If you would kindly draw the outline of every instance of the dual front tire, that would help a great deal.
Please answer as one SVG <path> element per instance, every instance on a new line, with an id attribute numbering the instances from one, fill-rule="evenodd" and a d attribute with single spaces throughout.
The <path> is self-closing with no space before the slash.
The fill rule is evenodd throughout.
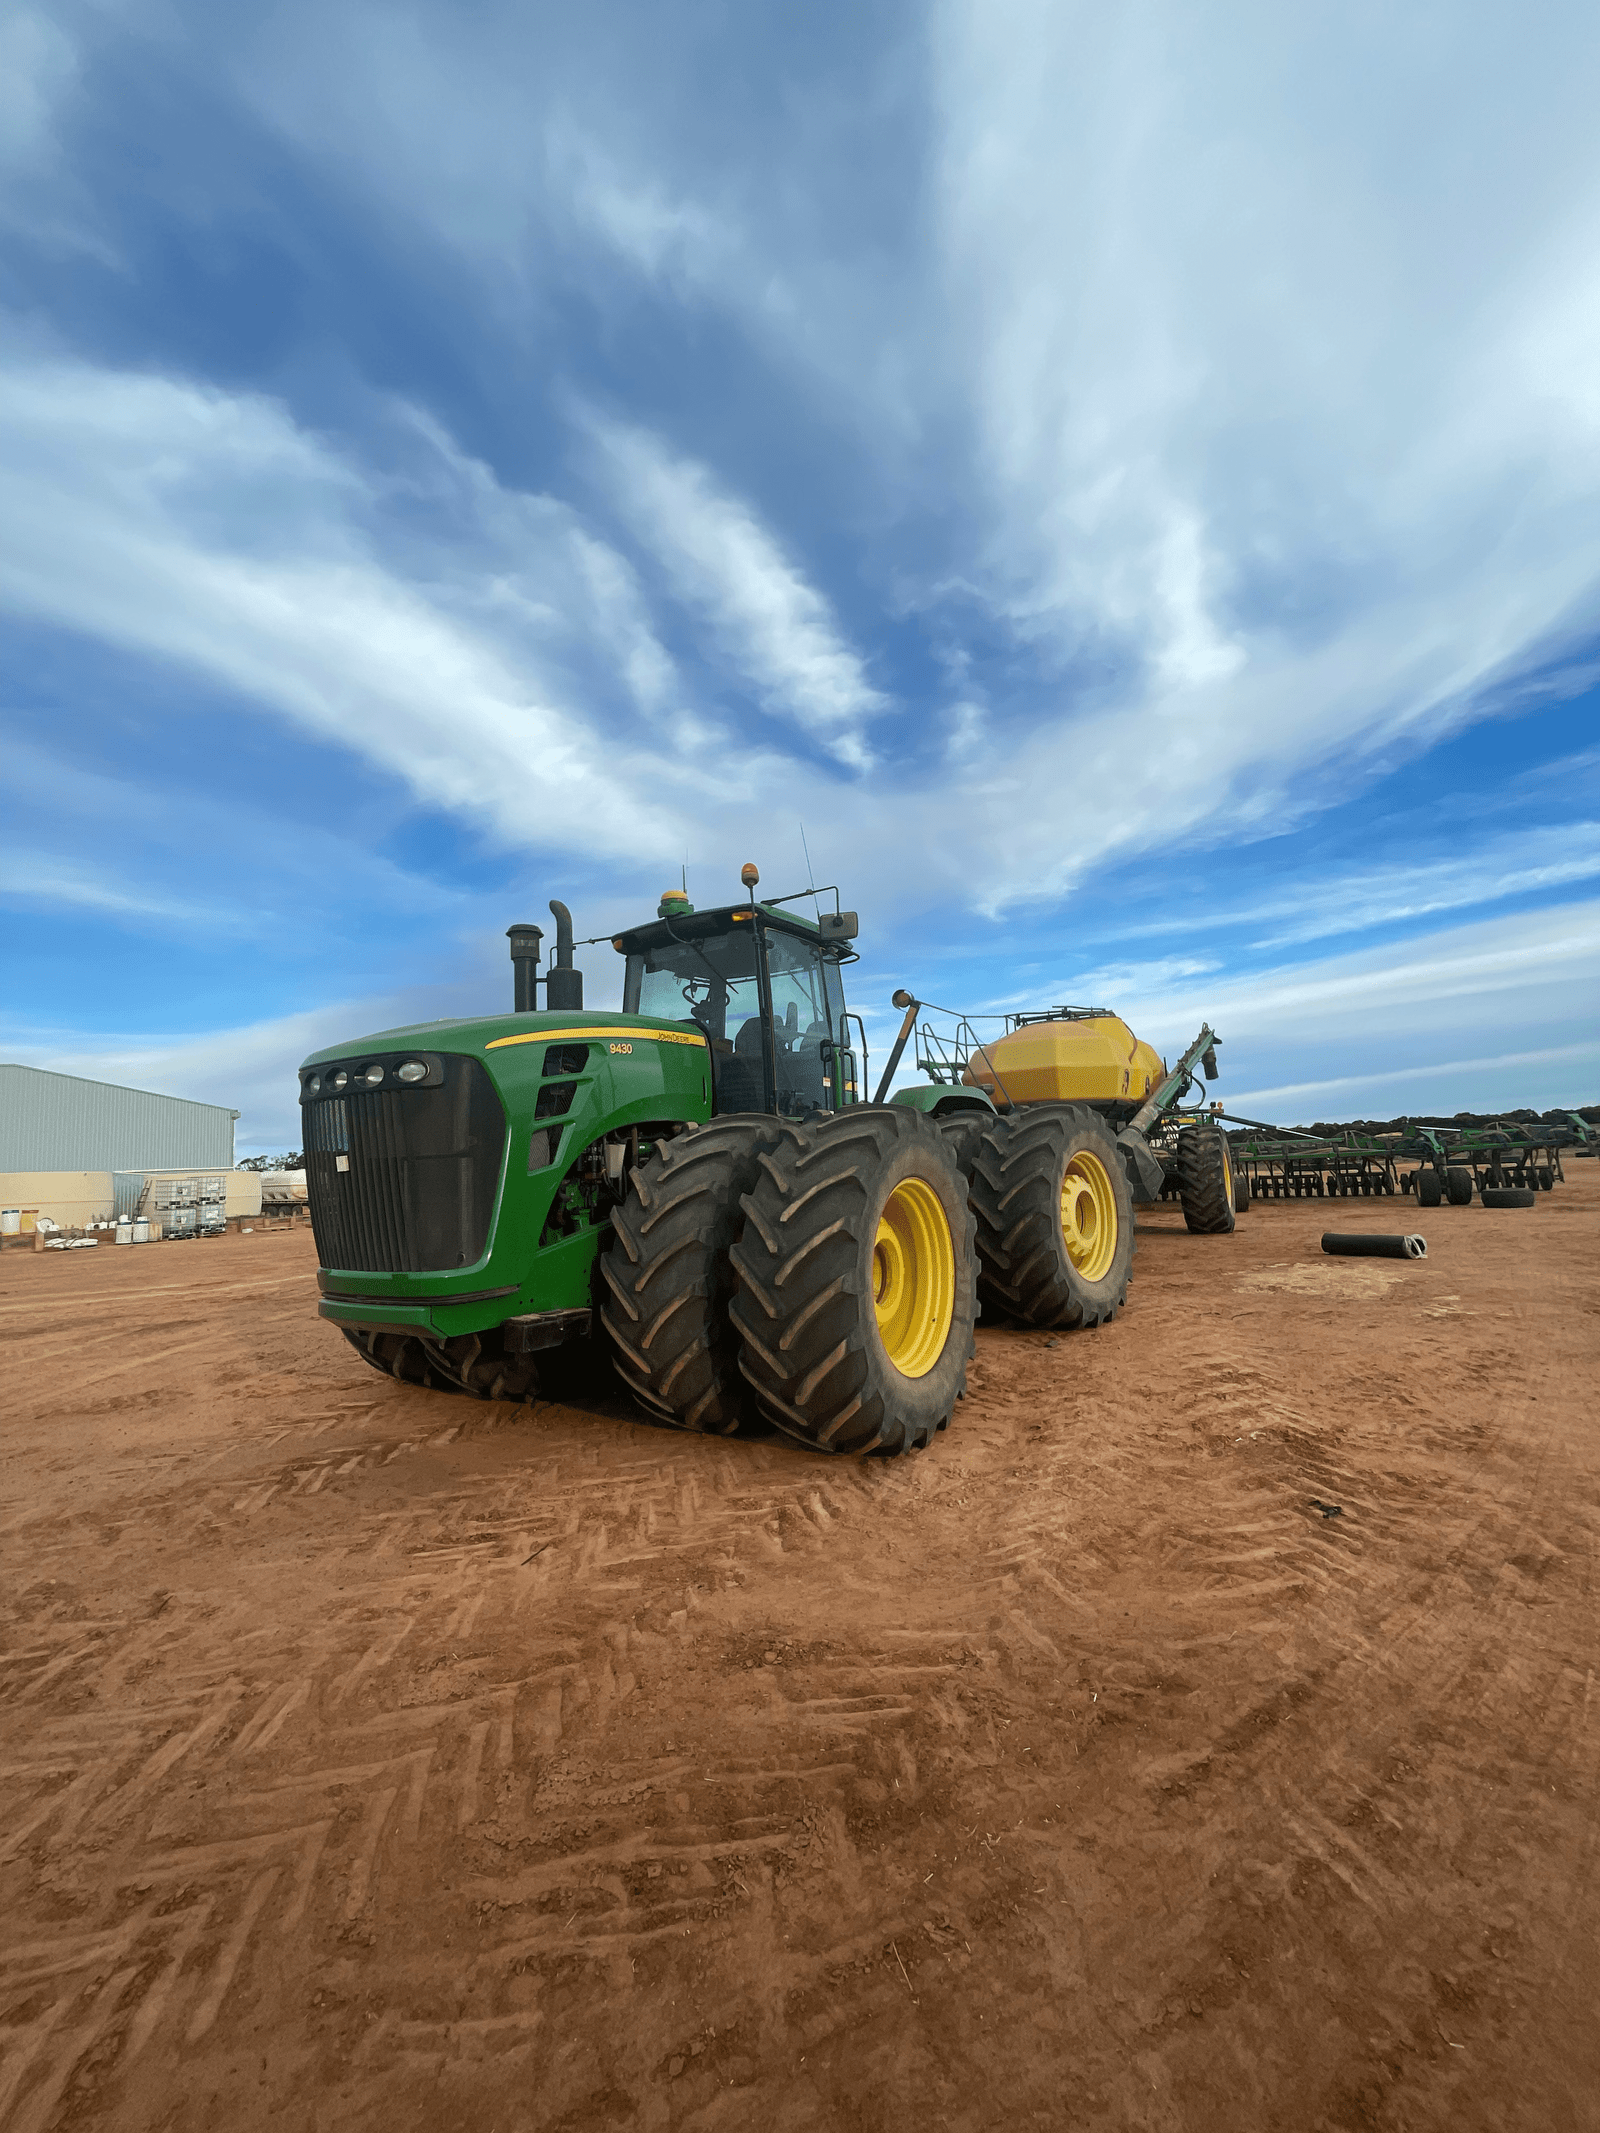
<path id="1" fill-rule="evenodd" d="M 690 1431 L 725 1434 L 765 1423 L 821 1451 L 890 1454 L 925 1447 L 946 1424 L 964 1390 L 980 1290 L 986 1307 L 1033 1325 L 1071 1327 L 1104 1324 L 1125 1301 L 1133 1242 L 1131 1197 L 1114 1139 L 1095 1115 L 1053 1105 L 982 1123 L 935 1121 L 904 1105 L 860 1106 L 798 1125 L 757 1116 L 724 1118 L 669 1142 L 636 1171 L 627 1201 L 614 1215 L 615 1242 L 602 1261 L 602 1320 L 615 1348 L 619 1371 L 646 1412 Z"/>
<path id="2" fill-rule="evenodd" d="M 976 1314 L 974 1222 L 954 1150 L 933 1122 L 905 1106 L 861 1106 L 784 1133 L 745 1200 L 746 1226 L 731 1256 L 739 1281 L 730 1316 L 741 1342 L 740 1366 L 762 1417 L 786 1433 L 827 1452 L 891 1454 L 925 1447 L 947 1422 L 964 1388 Z"/>
<path id="3" fill-rule="evenodd" d="M 861 1106 L 799 1125 L 755 1115 L 723 1118 L 665 1144 L 635 1172 L 628 1198 L 612 1217 L 616 1241 L 600 1263 L 606 1290 L 600 1313 L 626 1384 L 651 1416 L 695 1433 L 728 1434 L 765 1423 L 825 1451 L 890 1453 L 925 1446 L 962 1394 L 975 1317 L 973 1227 L 955 1151 L 934 1122 L 903 1106 Z"/>

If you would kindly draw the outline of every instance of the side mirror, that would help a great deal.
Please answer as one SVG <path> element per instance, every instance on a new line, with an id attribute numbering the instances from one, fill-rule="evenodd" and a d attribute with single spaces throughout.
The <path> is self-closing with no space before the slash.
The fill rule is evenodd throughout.
<path id="1" fill-rule="evenodd" d="M 819 923 L 823 938 L 831 940 L 850 940 L 856 938 L 859 932 L 858 914 L 852 910 L 830 914 L 822 913 Z"/>

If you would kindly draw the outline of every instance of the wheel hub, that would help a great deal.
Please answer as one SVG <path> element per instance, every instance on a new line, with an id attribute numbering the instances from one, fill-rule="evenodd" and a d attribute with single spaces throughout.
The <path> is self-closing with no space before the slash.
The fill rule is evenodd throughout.
<path id="1" fill-rule="evenodd" d="M 878 1331 L 891 1364 L 907 1378 L 920 1378 L 932 1370 L 942 1354 L 955 1313 L 955 1250 L 949 1222 L 938 1195 L 923 1179 L 907 1178 L 893 1189 L 879 1219 L 872 1256 L 873 1297 Z"/>
<path id="2" fill-rule="evenodd" d="M 1111 1179 L 1100 1159 L 1089 1150 L 1080 1150 L 1067 1164 L 1060 1189 L 1060 1217 L 1063 1240 L 1072 1265 L 1085 1280 L 1092 1282 L 1103 1278 L 1113 1262 L 1117 1247 L 1117 1208 Z"/>

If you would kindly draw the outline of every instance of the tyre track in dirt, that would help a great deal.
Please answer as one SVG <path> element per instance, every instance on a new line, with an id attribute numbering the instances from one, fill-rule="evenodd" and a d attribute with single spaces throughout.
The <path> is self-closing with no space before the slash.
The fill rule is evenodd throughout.
<path id="1" fill-rule="evenodd" d="M 1268 1209 L 1233 1241 L 1146 1231 L 1130 1314 L 1085 1340 L 981 1330 L 970 1398 L 930 1455 L 891 1465 L 822 1463 L 782 1444 L 684 1440 L 600 1409 L 496 1408 L 380 1385 L 307 1312 L 304 1240 L 269 1239 L 253 1289 L 245 1239 L 204 1261 L 173 1322 L 212 1312 L 211 1370 L 170 1350 L 129 1444 L 125 1412 L 56 1382 L 33 1416 L 10 1506 L 14 1629 L 0 1672 L 11 1752 L 0 1769 L 0 1881 L 15 1928 L 0 1967 L 0 2124 L 153 2126 L 247 2124 L 772 2125 L 1579 2125 L 1600 2068 L 1582 2017 L 1592 1988 L 1594 1563 L 1600 1461 L 1571 1421 L 1571 1384 L 1594 1355 L 1594 1320 L 1523 1297 L 1496 1316 L 1493 1254 L 1359 1294 L 1361 1343 L 1341 1359 L 1353 1292 L 1242 1288 L 1319 1217 Z"/>

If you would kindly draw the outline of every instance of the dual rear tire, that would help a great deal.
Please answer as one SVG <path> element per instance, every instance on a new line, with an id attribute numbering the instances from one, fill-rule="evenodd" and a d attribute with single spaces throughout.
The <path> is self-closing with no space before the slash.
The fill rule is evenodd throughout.
<path id="1" fill-rule="evenodd" d="M 1134 1244 L 1132 1199 L 1122 1159 L 1110 1132 L 1096 1114 L 1074 1106 L 1034 1105 L 997 1120 L 985 1134 L 972 1171 L 971 1187 L 980 1262 L 979 1293 L 985 1309 L 1035 1326 L 1066 1329 L 1097 1326 L 1110 1320 L 1126 1301 Z"/>

